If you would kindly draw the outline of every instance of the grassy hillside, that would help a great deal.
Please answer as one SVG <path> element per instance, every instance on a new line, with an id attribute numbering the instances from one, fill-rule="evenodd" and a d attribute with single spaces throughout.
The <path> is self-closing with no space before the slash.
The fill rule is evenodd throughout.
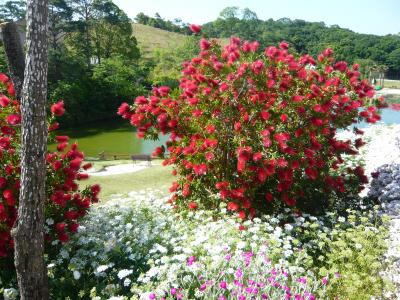
<path id="1" fill-rule="evenodd" d="M 180 46 L 184 43 L 185 35 L 177 33 L 170 32 L 149 26 L 140 24 L 133 23 L 133 33 L 136 38 L 138 42 L 139 47 L 145 58 L 146 57 L 150 57 L 152 52 L 156 49 L 172 49 Z"/>

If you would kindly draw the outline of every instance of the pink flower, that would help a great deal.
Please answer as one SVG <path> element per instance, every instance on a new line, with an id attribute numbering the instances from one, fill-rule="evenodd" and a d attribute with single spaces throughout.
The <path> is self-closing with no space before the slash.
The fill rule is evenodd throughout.
<path id="1" fill-rule="evenodd" d="M 190 256 L 187 260 L 187 266 L 189 266 L 194 265 L 192 264 L 196 261 L 196 257 L 194 256 Z"/>
<path id="2" fill-rule="evenodd" d="M 51 106 L 51 111 L 53 115 L 57 116 L 61 116 L 63 115 L 65 111 L 64 107 L 64 103 L 63 101 L 59 101 Z"/>
<path id="3" fill-rule="evenodd" d="M 227 283 L 225 281 L 221 281 L 219 285 L 221 289 L 227 289 Z"/>
<path id="4" fill-rule="evenodd" d="M 201 31 L 201 27 L 200 25 L 192 24 L 190 25 L 189 26 L 190 30 L 194 33 L 199 33 Z"/>
<path id="5" fill-rule="evenodd" d="M 9 105 L 10 101 L 10 100 L 7 96 L 3 95 L 0 95 L 0 106 L 5 107 Z"/>

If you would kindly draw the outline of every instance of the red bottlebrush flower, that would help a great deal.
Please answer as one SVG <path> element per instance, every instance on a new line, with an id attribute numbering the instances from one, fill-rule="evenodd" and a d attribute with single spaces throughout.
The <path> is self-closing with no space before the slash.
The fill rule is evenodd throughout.
<path id="1" fill-rule="evenodd" d="M 79 226 L 80 225 L 74 222 L 70 224 L 69 227 L 69 231 L 72 233 L 76 233 L 78 230 Z"/>
<path id="2" fill-rule="evenodd" d="M 65 112 L 64 106 L 64 102 L 63 101 L 59 101 L 51 106 L 51 113 L 56 116 L 62 116 Z"/>
<path id="3" fill-rule="evenodd" d="M 59 123 L 55 122 L 55 123 L 50 124 L 48 129 L 49 131 L 53 131 L 59 128 Z"/>
<path id="4" fill-rule="evenodd" d="M 285 114 L 283 114 L 280 116 L 280 120 L 283 122 L 287 122 L 288 118 L 289 117 Z"/>
<path id="5" fill-rule="evenodd" d="M 176 191 L 178 189 L 179 185 L 177 182 L 173 182 L 170 188 L 169 189 L 169 190 L 171 193 Z"/>
<path id="6" fill-rule="evenodd" d="M 164 154 L 165 148 L 161 147 L 155 147 L 157 148 L 153 151 L 152 156 L 155 157 L 160 157 Z"/>
<path id="7" fill-rule="evenodd" d="M 245 211 L 241 210 L 243 211 L 241 211 L 238 213 L 238 217 L 243 220 L 244 219 L 246 218 L 246 214 Z"/>
<path id="8" fill-rule="evenodd" d="M 75 171 L 78 171 L 79 170 L 83 160 L 82 158 L 76 158 L 72 160 L 71 160 L 69 164 L 71 169 Z"/>
<path id="9" fill-rule="evenodd" d="M 197 209 L 198 206 L 196 202 L 191 202 L 188 204 L 188 208 L 191 210 L 193 210 Z"/>
<path id="10" fill-rule="evenodd" d="M 92 168 L 92 163 L 87 163 L 83 165 L 82 168 L 82 169 L 87 170 L 91 168 Z"/>
<path id="11" fill-rule="evenodd" d="M 359 138 L 355 140 L 355 147 L 358 149 L 364 145 L 367 144 L 360 138 Z"/>
<path id="12" fill-rule="evenodd" d="M 227 189 L 229 185 L 229 182 L 223 181 L 225 182 L 217 182 L 215 186 L 218 190 Z"/>
<path id="13" fill-rule="evenodd" d="M 373 178 L 378 178 L 380 173 L 377 171 L 375 172 L 371 172 L 372 179 Z"/>
<path id="14" fill-rule="evenodd" d="M 215 131 L 215 126 L 211 124 L 206 127 L 206 131 L 210 134 L 214 133 Z"/>
<path id="15" fill-rule="evenodd" d="M 69 220 L 76 220 L 78 217 L 78 213 L 75 211 L 67 211 L 64 213 L 64 217 Z"/>
<path id="16" fill-rule="evenodd" d="M 265 182 L 267 178 L 268 174 L 266 170 L 262 169 L 259 169 L 257 172 L 258 180 L 261 182 Z"/>
<path id="17" fill-rule="evenodd" d="M 290 198 L 287 194 L 283 194 L 282 196 L 282 200 L 289 206 L 295 206 L 296 204 L 296 200 L 292 198 Z"/>
<path id="18" fill-rule="evenodd" d="M 189 27 L 192 32 L 196 34 L 200 32 L 201 30 L 201 26 L 199 25 L 194 24 L 190 24 Z"/>
<path id="19" fill-rule="evenodd" d="M 21 116 L 18 114 L 11 114 L 6 117 L 6 122 L 10 125 L 17 125 L 21 123 Z"/>
<path id="20" fill-rule="evenodd" d="M 287 42 L 283 41 L 281 43 L 280 41 L 279 47 L 280 49 L 287 50 L 289 48 L 289 44 Z"/>
<path id="21" fill-rule="evenodd" d="M 0 106 L 5 107 L 9 105 L 10 101 L 10 100 L 7 96 L 3 95 L 0 95 Z"/>
<path id="22" fill-rule="evenodd" d="M 4 205 L 2 205 L 4 204 L 0 202 L 0 222 L 3 222 L 7 220 L 7 216 Z"/>
<path id="23" fill-rule="evenodd" d="M 89 178 L 89 175 L 86 173 L 78 173 L 77 175 L 77 179 L 80 180 L 85 180 Z"/>
<path id="24" fill-rule="evenodd" d="M 6 187 L 7 182 L 6 178 L 2 177 L 0 177 L 0 189 L 4 189 L 5 185 Z"/>
<path id="25" fill-rule="evenodd" d="M 55 224 L 55 227 L 56 231 L 60 233 L 65 231 L 66 224 L 64 223 L 59 223 Z"/>
<path id="26" fill-rule="evenodd" d="M 60 233 L 62 234 L 58 234 L 58 238 L 61 243 L 65 243 L 69 241 L 69 236 L 65 233 Z"/>
<path id="27" fill-rule="evenodd" d="M 59 152 L 63 152 L 64 150 L 68 145 L 68 143 L 64 142 L 65 143 L 60 143 L 57 145 L 57 149 Z"/>
<path id="28" fill-rule="evenodd" d="M 163 86 L 159 87 L 157 91 L 161 97 L 164 97 L 168 96 L 169 92 L 170 92 L 170 88 L 167 86 Z"/>
<path id="29" fill-rule="evenodd" d="M 281 168 L 287 167 L 288 166 L 288 162 L 283 158 L 278 158 L 277 162 L 277 166 Z"/>
<path id="30" fill-rule="evenodd" d="M 195 165 L 193 166 L 193 170 L 196 175 L 203 175 L 207 173 L 207 168 L 206 164 L 198 164 L 200 165 Z"/>
<path id="31" fill-rule="evenodd" d="M 3 191 L 3 197 L 6 201 L 6 203 L 10 206 L 14 206 L 15 204 L 15 199 L 13 195 L 13 192 L 9 189 L 7 189 Z"/>
<path id="32" fill-rule="evenodd" d="M 345 72 L 347 68 L 347 63 L 343 61 L 341 61 L 337 62 L 334 66 L 334 69 L 339 71 L 341 72 Z"/>
<path id="33" fill-rule="evenodd" d="M 56 136 L 55 138 L 58 143 L 68 142 L 69 141 L 69 137 L 67 136 Z"/>
<path id="34" fill-rule="evenodd" d="M 117 114 L 122 116 L 123 117 L 130 113 L 130 107 L 128 103 L 122 103 L 118 109 Z"/>
<path id="35" fill-rule="evenodd" d="M 7 83 L 9 81 L 9 77 L 5 74 L 4 73 L 0 73 L 0 82 L 5 83 Z"/>
<path id="36" fill-rule="evenodd" d="M 244 227 L 241 223 L 241 225 L 239 225 L 239 229 L 240 231 L 244 231 L 245 229 L 245 225 Z"/>
<path id="37" fill-rule="evenodd" d="M 318 172 L 315 169 L 308 167 L 306 168 L 305 169 L 305 174 L 312 180 L 316 180 L 318 176 Z"/>
<path id="38" fill-rule="evenodd" d="M 211 152 L 209 152 L 205 154 L 205 157 L 207 161 L 210 161 L 214 159 L 214 154 Z"/>
<path id="39" fill-rule="evenodd" d="M 262 159 L 262 153 L 258 152 L 256 153 L 254 153 L 253 156 L 253 161 L 257 162 L 258 161 Z"/>
<path id="40" fill-rule="evenodd" d="M 267 120 L 270 118 L 270 113 L 267 111 L 262 111 L 261 114 L 262 119 L 266 121 Z"/>
<path id="41" fill-rule="evenodd" d="M 238 132 L 241 131 L 241 123 L 239 122 L 235 122 L 234 126 L 234 130 Z"/>
<path id="42" fill-rule="evenodd" d="M 11 142 L 10 138 L 6 137 L 0 137 L 0 150 L 2 149 L 7 150 L 10 146 Z"/>
<path id="43" fill-rule="evenodd" d="M 237 203 L 233 202 L 229 202 L 227 205 L 227 209 L 231 211 L 237 211 L 239 209 L 239 205 Z"/>
<path id="44" fill-rule="evenodd" d="M 207 40 L 203 38 L 203 39 L 200 40 L 200 46 L 201 50 L 203 50 L 204 51 L 209 49 L 210 47 L 210 43 L 207 41 L 209 40 Z"/>
<path id="45" fill-rule="evenodd" d="M 62 162 L 58 160 L 54 161 L 52 164 L 52 168 L 56 171 L 62 168 Z"/>
<path id="46" fill-rule="evenodd" d="M 190 187 L 189 183 L 185 183 L 182 190 L 182 194 L 184 197 L 188 197 L 190 194 Z"/>
<path id="47" fill-rule="evenodd" d="M 267 201 L 268 202 L 272 202 L 274 198 L 272 194 L 268 192 L 267 192 L 265 196 L 265 197 Z"/>
<path id="48" fill-rule="evenodd" d="M 13 84 L 11 83 L 13 82 L 9 82 L 8 84 L 7 91 L 10 96 L 14 97 L 16 96 L 16 92 Z"/>
<path id="49" fill-rule="evenodd" d="M 100 193 L 101 189 L 100 185 L 96 184 L 95 184 L 93 185 L 92 185 L 90 189 L 91 189 L 91 191 L 94 195 L 98 195 Z"/>

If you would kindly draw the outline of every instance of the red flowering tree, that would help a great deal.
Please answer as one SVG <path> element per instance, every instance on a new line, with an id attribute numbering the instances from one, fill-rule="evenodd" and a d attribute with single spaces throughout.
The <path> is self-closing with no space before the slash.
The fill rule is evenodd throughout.
<path id="1" fill-rule="evenodd" d="M 356 155 L 363 139 L 341 141 L 336 138 L 337 129 L 345 128 L 360 119 L 374 123 L 380 118 L 373 103 L 381 105 L 382 100 L 373 100 L 374 90 L 366 81 L 360 80 L 357 64 L 350 67 L 344 61 L 334 62 L 331 49 L 327 49 L 315 59 L 308 55 L 299 55 L 289 49 L 287 43 L 283 42 L 277 47 L 271 46 L 260 52 L 258 42 L 244 42 L 232 37 L 230 44 L 222 48 L 217 42 L 204 39 L 200 41 L 201 52 L 189 62 L 184 63 L 179 91 L 171 92 L 168 87 L 154 88 L 150 97 L 138 96 L 132 105 L 125 103 L 120 106 L 118 113 L 138 129 L 138 137 L 154 139 L 161 133 L 170 135 L 167 145 L 169 156 L 164 161 L 164 165 L 175 165 L 173 173 L 180 176 L 169 190 L 174 193 L 170 201 L 175 207 L 194 209 L 199 207 L 210 209 L 218 207 L 221 201 L 226 202 L 228 210 L 238 213 L 239 217 L 254 216 L 257 210 L 269 211 L 278 210 L 287 206 L 315 212 L 320 211 L 329 206 L 335 197 L 350 192 L 357 192 L 367 180 L 362 167 L 340 169 L 344 154 Z M 165 148 L 156 148 L 154 155 L 163 156 Z M 193 31 L 200 31 L 196 26 Z"/>
<path id="2" fill-rule="evenodd" d="M 47 201 L 45 207 L 45 214 L 47 219 L 46 238 L 48 245 L 56 239 L 63 243 L 69 240 L 70 235 L 76 232 L 79 225 L 77 221 L 86 214 L 90 205 L 98 200 L 97 196 L 100 190 L 99 185 L 89 186 L 83 190 L 79 190 L 77 180 L 82 180 L 88 178 L 87 174 L 80 171 L 89 168 L 91 164 L 83 164 L 84 155 L 78 149 L 76 144 L 68 145 L 68 136 L 50 136 L 50 140 L 58 141 L 57 151 L 47 153 L 47 170 L 46 187 Z M 1 166 L 0 175 L 0 276 L 6 276 L 4 272 L 12 270 L 8 274 L 13 273 L 13 242 L 10 232 L 16 220 L 20 185 L 20 125 L 21 119 L 19 102 L 14 99 L 15 93 L 12 83 L 6 75 L 0 73 L 0 162 Z M 64 102 L 58 102 L 51 107 L 52 117 L 49 121 L 49 131 L 55 130 L 59 126 L 55 121 L 55 116 L 61 116 L 64 112 Z"/>

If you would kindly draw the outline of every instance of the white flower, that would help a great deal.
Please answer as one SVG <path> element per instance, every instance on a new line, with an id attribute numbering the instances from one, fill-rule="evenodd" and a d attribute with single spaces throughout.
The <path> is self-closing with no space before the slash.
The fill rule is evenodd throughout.
<path id="1" fill-rule="evenodd" d="M 120 270 L 117 275 L 119 279 L 122 279 L 128 276 L 133 273 L 133 270 L 122 269 L 124 270 Z"/>
<path id="2" fill-rule="evenodd" d="M 339 218 L 338 216 L 338 221 L 341 222 L 345 222 L 345 218 L 341 216 Z"/>
<path id="3" fill-rule="evenodd" d="M 285 224 L 284 226 L 285 230 L 290 231 L 294 228 L 293 227 L 291 224 Z"/>
<path id="4" fill-rule="evenodd" d="M 4 300 L 13 300 L 17 299 L 18 293 L 18 291 L 17 290 L 13 288 L 8 288 L 10 289 L 4 289 L 3 294 Z"/>
<path id="5" fill-rule="evenodd" d="M 124 286 L 126 287 L 130 286 L 131 282 L 132 281 L 128 278 L 125 278 L 124 282 L 123 283 Z"/>
<path id="6" fill-rule="evenodd" d="M 99 273 L 103 272 L 109 268 L 109 266 L 107 265 L 101 265 L 97 267 L 96 271 Z"/>
<path id="7" fill-rule="evenodd" d="M 80 272 L 76 270 L 74 271 L 73 272 L 73 276 L 75 280 L 79 280 L 81 276 Z"/>
<path id="8" fill-rule="evenodd" d="M 362 245 L 358 243 L 356 243 L 355 246 L 355 248 L 359 250 L 362 249 Z"/>
<path id="9" fill-rule="evenodd" d="M 48 219 L 46 219 L 46 224 L 49 225 L 53 225 L 54 224 L 54 220 L 50 218 Z"/>

